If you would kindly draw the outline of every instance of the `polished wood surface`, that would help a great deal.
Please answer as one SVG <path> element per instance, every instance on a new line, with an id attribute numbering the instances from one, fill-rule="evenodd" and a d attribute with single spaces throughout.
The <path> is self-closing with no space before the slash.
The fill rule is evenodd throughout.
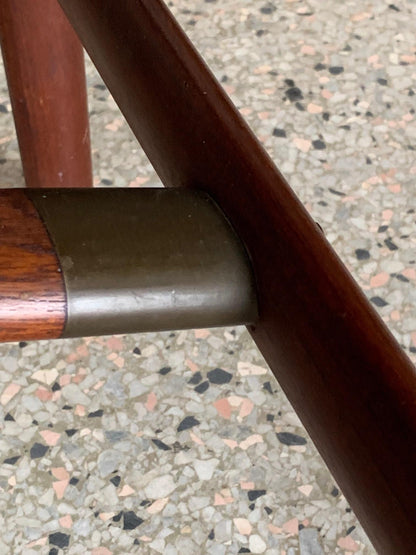
<path id="1" fill-rule="evenodd" d="M 26 183 L 27 187 L 92 187 L 92 176 L 85 74 L 82 46 L 56 0 L 0 0 L 0 30 L 1 44 Z"/>
<path id="2" fill-rule="evenodd" d="M 249 330 L 380 554 L 414 555 L 416 532 L 416 380 L 415 369 L 257 140 L 160 0 L 59 0 L 160 176 L 167 186 L 198 187 L 210 193 L 227 215 L 249 250 L 256 275 L 260 308 L 260 320 Z"/>
<path id="3" fill-rule="evenodd" d="M 62 274 L 52 245 L 45 228 L 31 201 L 27 198 L 23 189 L 0 190 L 0 341 L 18 341 L 30 339 L 48 339 L 60 337 L 65 323 L 66 300 Z"/>

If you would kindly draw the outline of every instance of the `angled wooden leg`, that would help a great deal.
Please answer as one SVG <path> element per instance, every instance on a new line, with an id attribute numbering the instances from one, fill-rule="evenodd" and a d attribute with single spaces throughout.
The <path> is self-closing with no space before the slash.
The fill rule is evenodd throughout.
<path id="1" fill-rule="evenodd" d="M 82 46 L 56 0 L 1 0 L 0 5 L 0 24 L 1 44 L 26 183 L 27 187 L 92 187 L 92 175 L 84 63 Z"/>

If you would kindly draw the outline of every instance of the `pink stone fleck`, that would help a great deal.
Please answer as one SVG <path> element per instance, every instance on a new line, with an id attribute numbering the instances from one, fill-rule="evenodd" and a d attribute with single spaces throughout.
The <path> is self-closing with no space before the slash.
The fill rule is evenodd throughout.
<path id="1" fill-rule="evenodd" d="M 96 547 L 98 548 L 93 548 L 91 552 L 91 555 L 112 555 L 113 551 L 112 553 L 110 550 L 105 547 Z"/>
<path id="2" fill-rule="evenodd" d="M 20 385 L 12 383 L 5 388 L 0 398 L 0 401 L 3 406 L 5 405 L 20 391 L 21 387 Z"/>
<path id="3" fill-rule="evenodd" d="M 64 495 L 65 491 L 68 486 L 69 482 L 69 480 L 59 480 L 61 481 L 54 482 L 52 485 L 54 490 L 57 497 L 57 499 L 62 499 Z"/>
<path id="4" fill-rule="evenodd" d="M 227 399 L 225 397 L 214 402 L 214 406 L 217 410 L 220 415 L 224 418 L 229 419 L 231 418 L 231 407 Z"/>
<path id="5" fill-rule="evenodd" d="M 244 399 L 241 405 L 239 413 L 239 418 L 243 418 L 251 414 L 252 411 L 254 407 L 254 403 L 249 399 Z"/>
<path id="6" fill-rule="evenodd" d="M 226 445 L 232 449 L 236 448 L 238 446 L 238 442 L 234 440 L 230 439 L 223 439 L 223 441 Z"/>
<path id="7" fill-rule="evenodd" d="M 198 329 L 194 330 L 195 339 L 204 339 L 208 337 L 212 333 L 207 329 Z"/>
<path id="8" fill-rule="evenodd" d="M 187 367 L 194 373 L 198 371 L 199 370 L 199 366 L 192 361 L 193 360 L 188 359 L 187 358 L 185 362 Z"/>
<path id="9" fill-rule="evenodd" d="M 355 552 L 359 550 L 359 545 L 355 542 L 351 536 L 341 537 L 337 542 L 337 545 L 343 549 Z"/>
<path id="10" fill-rule="evenodd" d="M 157 500 L 153 503 L 147 508 L 147 512 L 150 514 L 156 514 L 163 510 L 164 508 L 167 504 L 169 500 L 169 497 L 165 497 L 167 498 L 162 498 Z"/>
<path id="11" fill-rule="evenodd" d="M 390 276 L 387 272 L 382 272 L 372 277 L 370 281 L 370 286 L 373 287 L 380 287 L 384 285 L 390 280 Z"/>
<path id="12" fill-rule="evenodd" d="M 243 535 L 250 535 L 252 531 L 252 526 L 248 520 L 244 518 L 234 518 L 233 520 L 236 527 L 239 533 Z"/>
<path id="13" fill-rule="evenodd" d="M 50 430 L 45 430 L 40 432 L 40 434 L 43 438 L 46 444 L 50 446 L 55 446 L 59 440 L 61 436 L 61 434 L 54 432 Z"/>
<path id="14" fill-rule="evenodd" d="M 40 399 L 42 401 L 46 401 L 51 400 L 53 396 L 53 392 L 43 387 L 39 387 L 35 392 L 36 397 Z"/>
<path id="15" fill-rule="evenodd" d="M 298 530 L 299 522 L 297 518 L 294 518 L 284 523 L 282 527 L 283 531 L 289 534 L 294 534 L 292 535 L 298 534 Z"/>
<path id="16" fill-rule="evenodd" d="M 63 467 L 54 467 L 56 468 L 52 468 L 51 471 L 54 477 L 58 480 L 69 480 L 69 474 L 67 470 Z"/>
<path id="17" fill-rule="evenodd" d="M 59 521 L 60 526 L 67 529 L 71 528 L 73 524 L 73 521 L 71 515 L 65 515 L 65 516 L 60 518 Z"/>
<path id="18" fill-rule="evenodd" d="M 124 346 L 122 341 L 119 337 L 113 336 L 106 341 L 106 346 L 110 349 L 116 351 L 122 350 Z"/>
<path id="19" fill-rule="evenodd" d="M 147 400 L 145 406 L 148 411 L 151 412 L 153 411 L 157 404 L 157 398 L 154 392 L 150 392 L 147 397 Z"/>

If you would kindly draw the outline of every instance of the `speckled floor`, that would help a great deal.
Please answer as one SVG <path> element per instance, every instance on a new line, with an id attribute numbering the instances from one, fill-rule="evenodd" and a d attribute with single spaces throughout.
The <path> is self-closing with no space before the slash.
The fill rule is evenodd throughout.
<path id="1" fill-rule="evenodd" d="M 218 329 L 1 345 L 0 376 L 0 554 L 161 554 L 171 555 L 259 553 L 285 555 L 374 554 L 372 546 L 244 328 Z M 289 181 L 413 360 L 416 352 L 416 239 L 414 182 L 416 174 L 416 77 L 415 0 L 373 2 L 314 0 L 259 1 L 249 0 L 174 0 L 169 5 Z M 91 63 L 87 64 L 96 186 L 156 186 L 161 185 Z M 3 71 L 0 86 L 0 186 L 24 185 Z"/>

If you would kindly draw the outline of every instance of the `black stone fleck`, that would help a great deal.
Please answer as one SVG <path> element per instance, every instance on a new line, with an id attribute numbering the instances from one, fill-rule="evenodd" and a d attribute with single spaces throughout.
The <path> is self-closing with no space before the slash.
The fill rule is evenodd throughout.
<path id="1" fill-rule="evenodd" d="M 65 430 L 65 434 L 66 433 L 68 437 L 71 437 L 79 430 L 75 429 L 67 429 L 69 430 Z"/>
<path id="2" fill-rule="evenodd" d="M 170 371 L 171 373 L 172 368 L 168 366 L 164 367 L 159 370 L 159 374 L 163 375 L 167 375 Z"/>
<path id="3" fill-rule="evenodd" d="M 275 417 L 273 414 L 267 414 L 266 419 L 268 420 L 266 421 L 273 422 Z"/>
<path id="4" fill-rule="evenodd" d="M 347 195 L 344 193 L 331 188 L 327 189 L 333 194 L 344 197 L 345 196 Z"/>
<path id="5" fill-rule="evenodd" d="M 356 528 L 356 526 L 352 525 L 354 526 L 349 527 L 346 532 L 346 535 L 348 535 L 352 533 Z"/>
<path id="6" fill-rule="evenodd" d="M 50 534 L 49 537 L 49 543 L 63 549 L 69 546 L 70 535 L 62 533 L 63 532 L 55 532 L 57 533 Z"/>
<path id="7" fill-rule="evenodd" d="M 104 410 L 100 409 L 98 411 L 92 412 L 88 414 L 88 418 L 102 417 L 103 415 L 103 411 Z"/>
<path id="8" fill-rule="evenodd" d="M 387 225 L 381 225 L 383 226 L 379 226 L 378 231 L 380 233 L 387 231 L 387 230 L 389 226 Z"/>
<path id="9" fill-rule="evenodd" d="M 314 67 L 315 70 L 317 71 L 321 71 L 325 69 L 326 69 L 326 65 L 321 63 L 317 63 Z"/>
<path id="10" fill-rule="evenodd" d="M 133 530 L 143 523 L 145 521 L 137 516 L 133 511 L 127 511 L 123 513 L 123 529 L 126 530 Z"/>
<path id="11" fill-rule="evenodd" d="M 295 85 L 295 84 L 294 80 L 290 79 L 285 79 L 285 84 L 289 87 L 294 87 Z"/>
<path id="12" fill-rule="evenodd" d="M 389 4 L 388 8 L 394 11 L 398 12 L 401 10 L 398 7 L 393 4 Z"/>
<path id="13" fill-rule="evenodd" d="M 57 548 L 51 548 L 48 553 L 48 555 L 58 555 L 59 551 Z"/>
<path id="14" fill-rule="evenodd" d="M 251 552 L 248 548 L 244 547 L 241 547 L 238 553 L 240 554 L 245 553 L 251 553 Z"/>
<path id="15" fill-rule="evenodd" d="M 72 410 L 73 408 L 72 406 L 65 404 L 62 408 L 62 410 Z"/>
<path id="16" fill-rule="evenodd" d="M 329 121 L 330 117 L 330 114 L 327 112 L 323 112 L 322 116 L 324 120 L 325 121 Z"/>
<path id="17" fill-rule="evenodd" d="M 273 13 L 277 8 L 270 2 L 260 8 L 260 12 L 267 15 Z"/>
<path id="18" fill-rule="evenodd" d="M 270 393 L 271 394 L 273 394 L 273 391 L 271 385 L 269 381 L 263 383 L 263 389 L 264 389 Z"/>
<path id="19" fill-rule="evenodd" d="M 57 382 L 55 382 L 52 386 L 52 391 L 57 391 L 61 390 L 61 387 L 59 383 Z"/>
<path id="20" fill-rule="evenodd" d="M 305 111 L 305 108 L 302 103 L 298 102 L 297 103 L 296 101 L 295 106 L 298 110 L 302 112 Z"/>
<path id="21" fill-rule="evenodd" d="M 34 443 L 30 450 L 30 455 L 31 459 L 41 458 L 42 457 L 48 452 L 49 448 L 49 447 L 39 443 Z"/>
<path id="22" fill-rule="evenodd" d="M 15 420 L 13 416 L 9 413 L 7 413 L 4 418 L 5 421 L 12 421 L 14 422 Z"/>
<path id="23" fill-rule="evenodd" d="M 209 387 L 210 386 L 209 381 L 205 381 L 203 382 L 194 388 L 194 391 L 200 394 L 203 394 Z"/>
<path id="24" fill-rule="evenodd" d="M 102 184 L 108 186 L 113 184 L 113 181 L 109 179 L 103 178 L 101 181 Z M 107 99 L 102 99 L 105 100 Z"/>
<path id="25" fill-rule="evenodd" d="M 307 442 L 306 438 L 300 436 L 296 434 L 289 432 L 280 432 L 276 434 L 276 435 L 279 441 L 283 444 L 289 446 L 298 446 L 305 445 Z"/>
<path id="26" fill-rule="evenodd" d="M 115 522 L 119 522 L 121 519 L 123 515 L 123 511 L 120 512 L 111 519 Z"/>
<path id="27" fill-rule="evenodd" d="M 143 500 L 140 504 L 140 506 L 144 507 L 148 506 L 152 504 L 151 501 L 147 500 Z"/>
<path id="28" fill-rule="evenodd" d="M 385 86 L 387 86 L 388 83 L 386 79 L 384 78 L 378 78 L 377 81 L 380 85 Z"/>
<path id="29" fill-rule="evenodd" d="M 378 296 L 375 296 L 370 299 L 371 302 L 378 307 L 383 307 L 388 305 L 388 304 L 385 300 Z"/>
<path id="30" fill-rule="evenodd" d="M 232 374 L 220 368 L 215 368 L 207 373 L 207 376 L 210 382 L 214 384 L 225 384 L 230 382 L 232 378 Z"/>
<path id="31" fill-rule="evenodd" d="M 110 479 L 110 482 L 116 487 L 118 487 L 121 481 L 121 477 L 117 475 Z"/>
<path id="32" fill-rule="evenodd" d="M 188 382 L 188 384 L 190 384 L 194 385 L 199 384 L 202 380 L 203 378 L 201 372 L 197 371 L 199 372 L 195 372 L 191 378 Z"/>
<path id="33" fill-rule="evenodd" d="M 141 351 L 140 348 L 136 347 L 133 350 L 133 354 L 137 355 L 141 355 Z"/>
<path id="34" fill-rule="evenodd" d="M 409 279 L 405 277 L 405 276 L 401 274 L 398 274 L 394 276 L 397 279 L 402 282 L 409 282 Z"/>
<path id="35" fill-rule="evenodd" d="M 140 543 L 139 539 L 136 538 L 133 543 L 135 545 L 140 545 Z"/>
<path id="36" fill-rule="evenodd" d="M 331 492 L 331 494 L 333 497 L 337 497 L 339 495 L 339 491 L 337 487 L 334 486 Z"/>
<path id="37" fill-rule="evenodd" d="M 24 341 L 20 341 L 22 342 L 19 342 L 19 347 L 22 348 L 26 347 L 28 344 L 28 343 Z"/>
<path id="38" fill-rule="evenodd" d="M 33 420 L 32 421 L 33 426 L 34 425 L 38 425 L 38 421 L 35 419 Z"/>
<path id="39" fill-rule="evenodd" d="M 251 503 L 249 506 L 249 508 L 252 512 L 255 508 L 255 503 Z"/>
<path id="40" fill-rule="evenodd" d="M 16 456 L 8 458 L 3 461 L 4 464 L 14 465 L 20 458 L 20 456 Z"/>
<path id="41" fill-rule="evenodd" d="M 274 137 L 285 138 L 287 137 L 286 132 L 284 129 L 276 128 L 274 128 L 273 133 L 272 133 Z"/>
<path id="42" fill-rule="evenodd" d="M 295 102 L 304 98 L 301 90 L 297 87 L 290 87 L 290 88 L 286 90 L 286 95 L 288 99 L 292 102 Z"/>
<path id="43" fill-rule="evenodd" d="M 264 508 L 265 512 L 269 515 L 272 513 L 272 509 L 270 507 L 266 506 Z"/>
<path id="44" fill-rule="evenodd" d="M 392 238 L 387 238 L 384 242 L 387 247 L 392 251 L 398 250 L 398 248 L 396 244 L 390 239 Z"/>
<path id="45" fill-rule="evenodd" d="M 200 424 L 200 423 L 195 417 L 191 416 L 186 416 L 179 425 L 177 429 L 178 432 L 180 432 L 191 428 Z"/>
<path id="46" fill-rule="evenodd" d="M 344 68 L 341 66 L 330 66 L 328 70 L 330 74 L 334 75 L 338 75 L 344 72 Z"/>
<path id="47" fill-rule="evenodd" d="M 171 450 L 171 447 L 162 441 L 158 439 L 154 438 L 152 441 L 160 450 L 164 450 L 165 451 Z"/>
<path id="48" fill-rule="evenodd" d="M 251 490 L 247 493 L 249 501 L 254 501 L 260 497 L 265 495 L 266 494 L 266 490 Z"/>
<path id="49" fill-rule="evenodd" d="M 72 477 L 69 482 L 70 485 L 74 486 L 78 484 L 79 482 L 79 478 L 73 477 Z"/>
<path id="50" fill-rule="evenodd" d="M 364 249 L 356 249 L 355 252 L 355 254 L 358 260 L 366 260 L 370 258 L 370 254 L 368 250 Z"/>
<path id="51" fill-rule="evenodd" d="M 213 540 L 215 538 L 215 534 L 214 529 L 212 529 L 209 534 L 208 537 L 209 540 Z"/>
<path id="52" fill-rule="evenodd" d="M 322 150 L 326 149 L 326 145 L 325 142 L 319 139 L 317 140 L 312 141 L 312 145 L 314 149 L 318 150 Z"/>

